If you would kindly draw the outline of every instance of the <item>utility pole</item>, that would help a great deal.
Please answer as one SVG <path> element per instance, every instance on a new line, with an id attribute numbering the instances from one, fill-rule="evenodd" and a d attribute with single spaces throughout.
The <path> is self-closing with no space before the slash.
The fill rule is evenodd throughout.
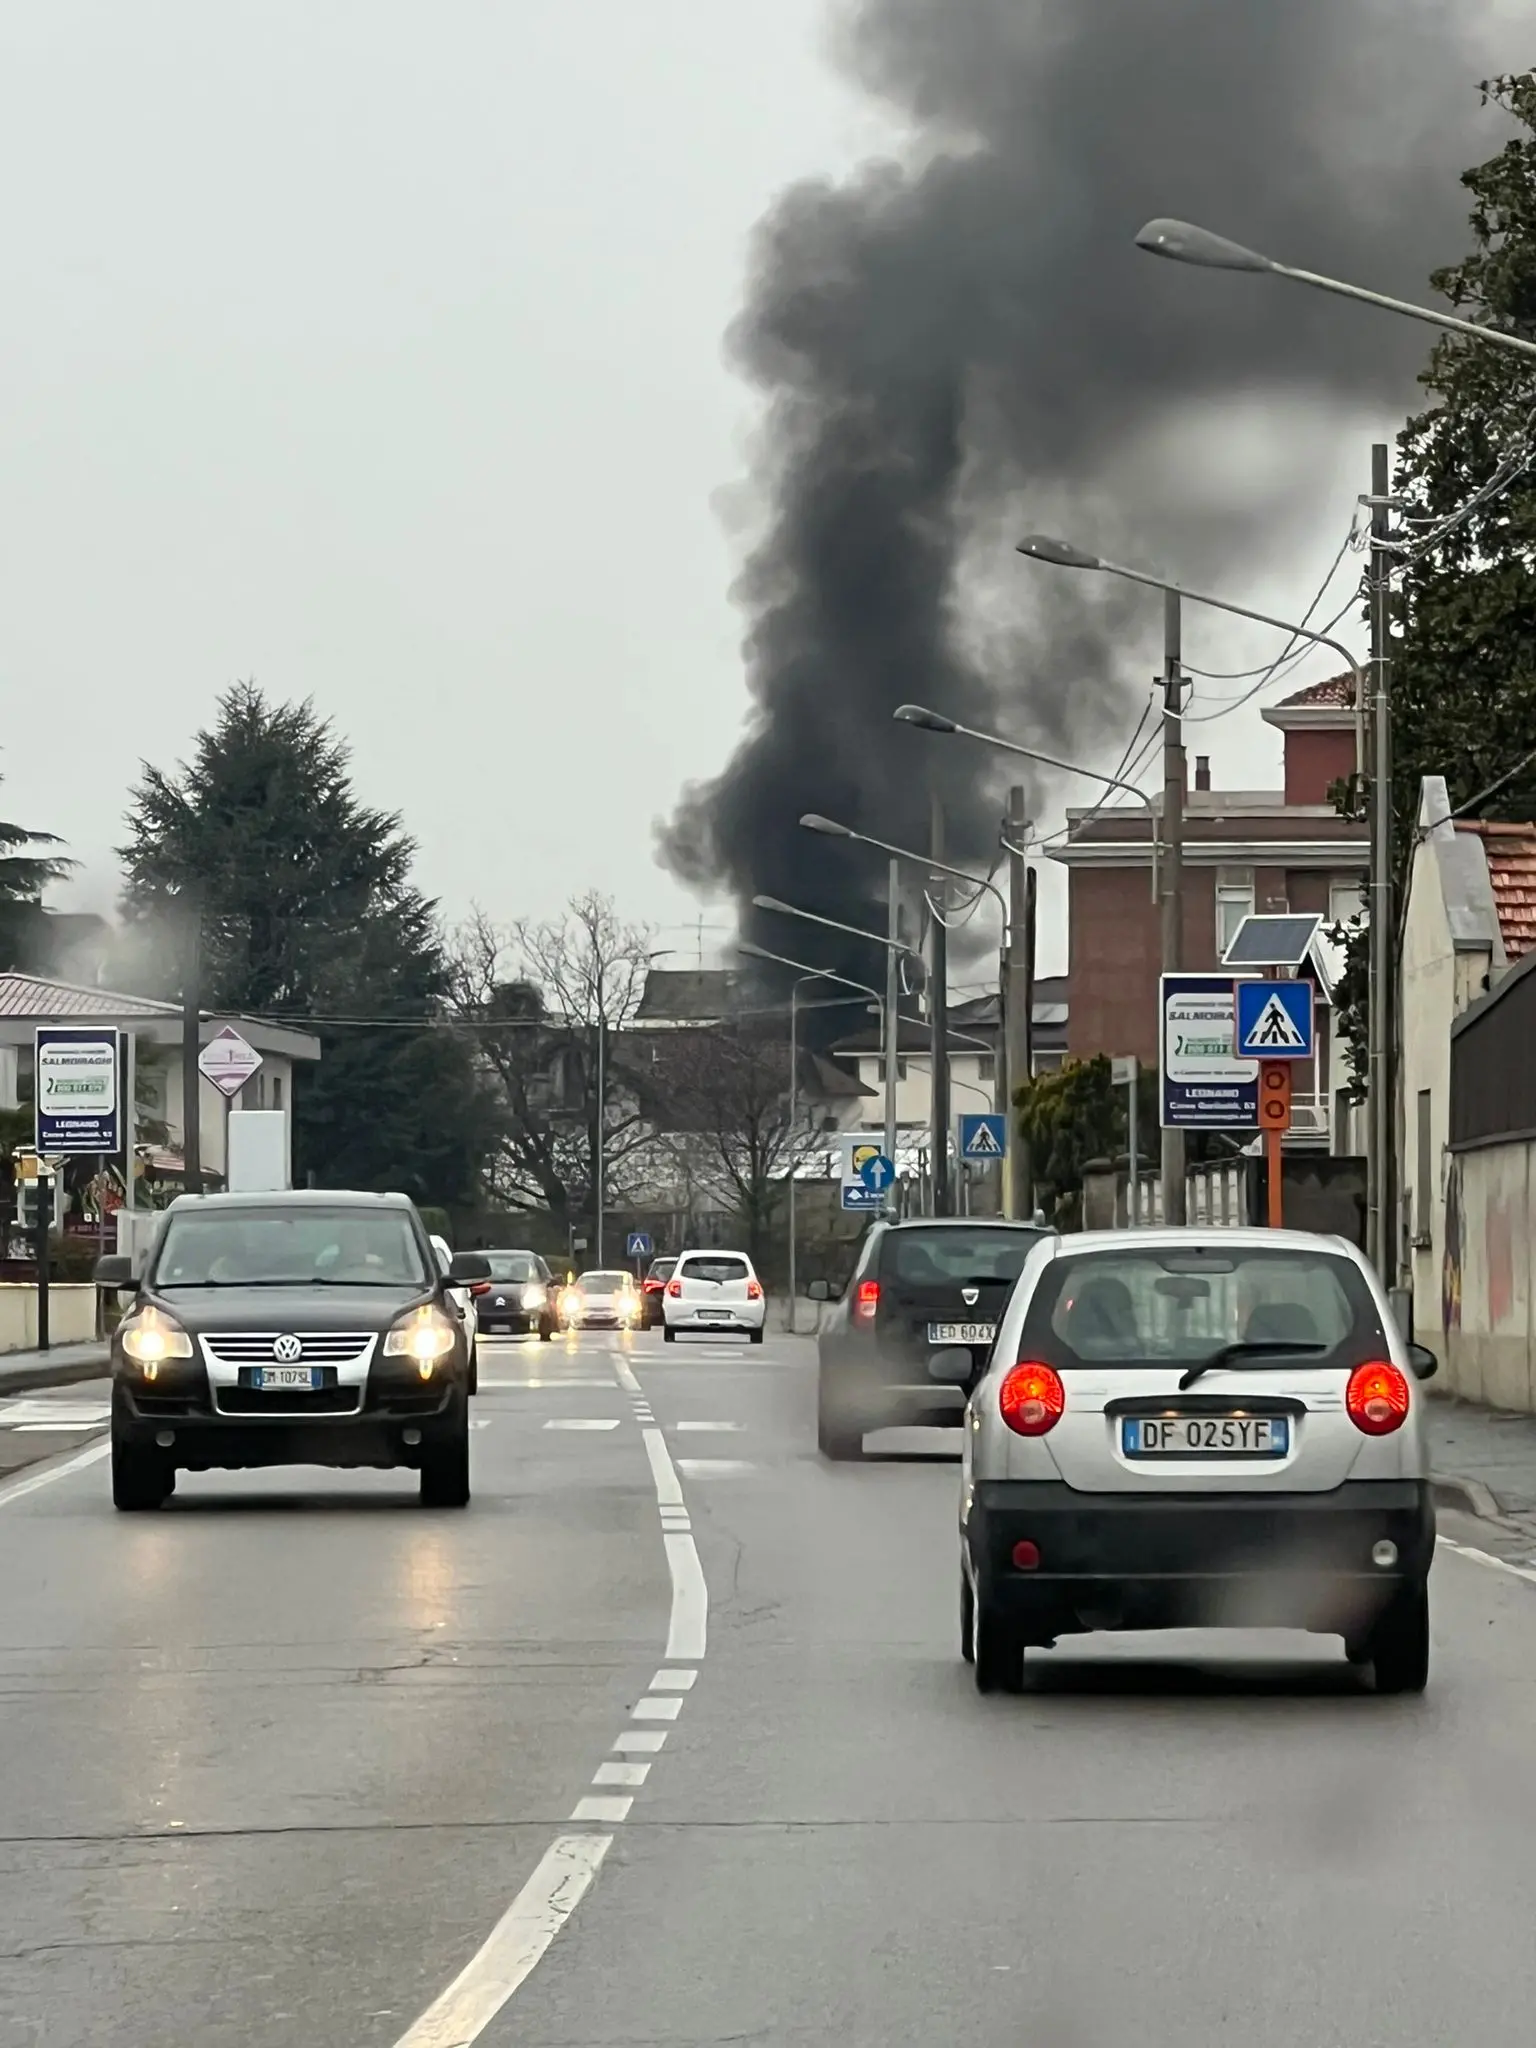
<path id="1" fill-rule="evenodd" d="M 1186 771 L 1182 732 L 1182 696 L 1181 599 L 1176 591 L 1165 592 L 1163 749 L 1164 783 L 1161 856 L 1162 863 L 1161 942 L 1163 972 L 1172 973 L 1182 968 L 1183 913 L 1182 848 Z M 1183 1130 L 1164 1128 L 1161 1135 L 1161 1185 L 1163 1222 L 1181 1226 L 1186 1220 L 1185 1140 Z"/>
<path id="2" fill-rule="evenodd" d="M 184 1191 L 194 1194 L 202 1193 L 200 1114 L 201 1073 L 199 1069 L 201 1009 L 200 995 L 202 898 L 198 884 L 192 883 L 185 890 L 186 930 L 184 935 L 185 957 L 182 998 L 182 1146 Z"/>
<path id="3" fill-rule="evenodd" d="M 1384 1287 L 1397 1286 L 1398 1248 L 1395 1195 L 1396 1120 L 1393 1081 L 1394 986 L 1392 928 L 1392 751 L 1389 678 L 1389 526 L 1390 456 L 1385 443 L 1372 448 L 1370 580 L 1370 665 L 1373 681 L 1370 723 L 1370 833 L 1368 1017 L 1368 1254 Z"/>
<path id="4" fill-rule="evenodd" d="M 897 1094 L 899 1071 L 900 941 L 900 863 L 893 857 L 888 864 L 888 905 L 884 1032 L 884 1151 L 893 1168 L 893 1176 L 887 1192 L 887 1205 L 892 1214 L 897 1213 L 899 1202 L 896 1177 L 898 1128 L 897 1115 Z"/>
<path id="5" fill-rule="evenodd" d="M 1001 1107 L 1008 1117 L 1008 1142 L 1005 1168 L 1004 1215 L 1026 1220 L 1033 1214 L 1032 1162 L 1027 1141 L 1019 1131 L 1013 1098 L 1032 1076 L 1032 1037 L 1035 877 L 1026 860 L 1023 846 L 1028 827 L 1023 786 L 1014 786 L 1009 789 L 1005 834 L 1009 881 L 1009 932 L 1003 986 L 1004 1059 Z"/>
<path id="6" fill-rule="evenodd" d="M 929 1001 L 931 1060 L 930 1174 L 933 1215 L 946 1216 L 951 1213 L 948 1152 L 949 1130 L 949 1094 L 947 992 L 947 931 L 944 914 L 948 905 L 948 894 L 943 880 L 935 876 L 929 884 L 939 892 L 937 909 L 930 898 L 931 937 Z M 931 799 L 930 855 L 935 861 L 943 858 L 943 814 L 940 800 L 936 794 Z"/>
<path id="7" fill-rule="evenodd" d="M 604 1143 L 606 1075 L 605 1070 L 605 1019 L 602 1006 L 601 980 L 599 978 L 596 1047 L 596 1119 L 594 1133 L 595 1250 L 597 1268 L 602 1270 L 604 1259 L 605 1215 L 605 1160 Z"/>

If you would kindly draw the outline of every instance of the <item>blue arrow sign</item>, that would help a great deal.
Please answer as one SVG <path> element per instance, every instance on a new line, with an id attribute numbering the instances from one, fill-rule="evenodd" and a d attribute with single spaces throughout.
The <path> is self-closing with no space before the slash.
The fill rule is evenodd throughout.
<path id="1" fill-rule="evenodd" d="M 963 1114 L 959 1119 L 960 1133 L 960 1152 L 962 1159 L 972 1162 L 988 1162 L 1003 1159 L 1007 1145 L 1007 1119 L 1004 1113 Z"/>
<path id="2" fill-rule="evenodd" d="M 1235 1050 L 1241 1058 L 1303 1060 L 1312 1056 L 1314 1040 L 1313 987 L 1309 980 L 1241 980 L 1236 983 Z"/>
<path id="3" fill-rule="evenodd" d="M 895 1169 L 891 1160 L 882 1153 L 862 1162 L 859 1168 L 859 1177 L 865 1187 L 878 1194 L 888 1188 L 895 1177 Z"/>
<path id="4" fill-rule="evenodd" d="M 638 1258 L 650 1256 L 653 1251 L 653 1240 L 647 1232 L 633 1231 L 628 1234 L 626 1246 L 626 1256 L 630 1258 Z"/>

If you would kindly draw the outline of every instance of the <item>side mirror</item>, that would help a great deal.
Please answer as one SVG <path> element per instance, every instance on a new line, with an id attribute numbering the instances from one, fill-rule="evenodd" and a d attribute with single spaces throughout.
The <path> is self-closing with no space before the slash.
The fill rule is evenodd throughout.
<path id="1" fill-rule="evenodd" d="M 451 1260 L 447 1276 L 450 1284 L 463 1285 L 490 1279 L 490 1268 L 488 1259 L 481 1253 L 457 1253 Z"/>
<path id="2" fill-rule="evenodd" d="M 122 1254 L 108 1254 L 98 1258 L 94 1270 L 94 1283 L 97 1288 L 106 1291 L 131 1288 L 136 1285 L 131 1258 Z"/>
<path id="3" fill-rule="evenodd" d="M 963 1347 L 949 1347 L 930 1354 L 927 1368 L 931 1378 L 942 1383 L 963 1386 L 968 1385 L 976 1373 L 971 1351 Z"/>
<path id="4" fill-rule="evenodd" d="M 807 1285 L 806 1293 L 809 1300 L 819 1303 L 829 1302 L 834 1299 L 829 1282 L 823 1279 L 814 1279 Z"/>
<path id="5" fill-rule="evenodd" d="M 1438 1360 L 1435 1354 L 1425 1346 L 1411 1342 L 1407 1347 L 1409 1366 L 1416 1380 L 1424 1382 L 1434 1377 L 1438 1370 Z"/>

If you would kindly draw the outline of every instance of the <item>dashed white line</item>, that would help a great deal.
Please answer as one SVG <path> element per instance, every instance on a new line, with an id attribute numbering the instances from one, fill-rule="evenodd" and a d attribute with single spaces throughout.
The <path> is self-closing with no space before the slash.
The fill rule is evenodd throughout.
<path id="1" fill-rule="evenodd" d="M 748 1461 L 725 1459 L 681 1459 L 677 1461 L 677 1469 L 691 1477 L 710 1477 L 739 1476 L 757 1469 Z"/>
<path id="2" fill-rule="evenodd" d="M 697 1670 L 675 1670 L 665 1669 L 657 1671 L 651 1682 L 651 1692 L 681 1692 L 692 1690 L 698 1675 Z"/>
<path id="3" fill-rule="evenodd" d="M 683 1702 L 679 1696 L 660 1697 L 648 1696 L 638 1701 L 633 1710 L 633 1719 L 640 1721 L 675 1721 L 679 1716 Z"/>
<path id="4" fill-rule="evenodd" d="M 9 1505 L 79 1470 L 108 1456 L 111 1448 L 109 1438 L 104 1438 L 71 1456 L 0 1488 L 0 1508 Z"/>
<path id="5" fill-rule="evenodd" d="M 623 1823 L 633 1804 L 633 1796 L 589 1796 L 579 1799 L 571 1815 L 572 1822 L 612 1824 Z"/>
<path id="6" fill-rule="evenodd" d="M 681 1420 L 672 1426 L 679 1432 L 702 1433 L 739 1433 L 744 1431 L 746 1427 L 744 1423 L 737 1421 Z"/>
<path id="7" fill-rule="evenodd" d="M 646 1782 L 651 1766 L 648 1762 L 617 1762 L 609 1761 L 600 1765 L 594 1775 L 592 1783 L 596 1785 L 639 1787 Z"/>
<path id="8" fill-rule="evenodd" d="M 543 1430 L 573 1432 L 606 1431 L 616 1429 L 620 1426 L 620 1418 L 572 1418 L 568 1419 L 548 1419 L 543 1424 Z"/>
<path id="9" fill-rule="evenodd" d="M 670 1731 L 664 1728 L 651 1729 L 626 1729 L 619 1734 L 612 1745 L 613 1751 L 623 1754 L 653 1754 L 662 1750 Z"/>

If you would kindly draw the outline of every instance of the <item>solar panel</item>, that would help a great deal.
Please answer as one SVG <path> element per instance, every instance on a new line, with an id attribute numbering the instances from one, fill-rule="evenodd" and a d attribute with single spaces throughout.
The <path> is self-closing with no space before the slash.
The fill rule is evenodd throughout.
<path id="1" fill-rule="evenodd" d="M 1323 922 L 1319 914 L 1252 914 L 1243 919 L 1222 960 L 1223 966 L 1246 967 L 1299 967 L 1305 960 Z"/>

